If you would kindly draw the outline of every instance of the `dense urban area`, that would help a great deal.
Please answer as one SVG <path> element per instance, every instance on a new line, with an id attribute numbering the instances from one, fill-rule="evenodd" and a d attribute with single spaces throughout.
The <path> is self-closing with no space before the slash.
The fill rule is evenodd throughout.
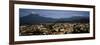
<path id="1" fill-rule="evenodd" d="M 19 34 L 20 32 L 20 36 L 24 36 L 35 35 L 51 35 L 64 34 L 69 34 L 82 33 L 89 33 L 89 24 L 87 23 L 46 23 L 44 24 L 29 25 L 22 25 L 19 27 L 20 31 Z"/>

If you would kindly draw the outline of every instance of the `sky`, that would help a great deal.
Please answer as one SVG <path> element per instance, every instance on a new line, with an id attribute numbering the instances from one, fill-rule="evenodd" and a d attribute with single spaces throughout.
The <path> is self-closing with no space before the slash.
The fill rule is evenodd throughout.
<path id="1" fill-rule="evenodd" d="M 69 18 L 75 16 L 82 16 L 89 17 L 89 11 L 78 11 L 66 10 L 56 10 L 44 9 L 24 9 L 20 8 L 19 11 L 19 16 L 21 17 L 26 16 L 30 14 L 39 14 L 40 16 L 52 18 L 59 18 L 57 19 L 62 18 Z"/>

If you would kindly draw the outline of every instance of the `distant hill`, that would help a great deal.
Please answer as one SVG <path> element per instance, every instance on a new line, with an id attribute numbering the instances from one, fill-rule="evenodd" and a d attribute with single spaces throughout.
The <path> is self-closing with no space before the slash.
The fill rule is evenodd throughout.
<path id="1" fill-rule="evenodd" d="M 56 21 L 56 19 L 44 17 L 40 16 L 37 14 L 32 14 L 22 17 L 20 17 L 20 24 L 35 24 L 42 23 L 46 23 L 51 22 L 49 23 Z"/>
<path id="2" fill-rule="evenodd" d="M 75 23 L 80 23 L 78 22 L 83 23 L 89 23 L 89 17 L 84 17 L 86 16 L 82 17 L 84 16 L 72 16 L 74 17 L 67 18 L 63 18 L 58 20 L 58 22 L 64 22 L 62 23 L 66 22 Z"/>
<path id="3" fill-rule="evenodd" d="M 37 14 L 29 14 L 29 15 L 22 17 L 20 17 L 20 25 L 29 24 L 33 24 L 46 23 L 62 23 L 69 22 L 74 23 L 75 22 L 88 23 L 89 21 L 89 17 L 77 16 L 75 16 L 68 18 L 55 19 L 53 18 L 43 17 Z"/>

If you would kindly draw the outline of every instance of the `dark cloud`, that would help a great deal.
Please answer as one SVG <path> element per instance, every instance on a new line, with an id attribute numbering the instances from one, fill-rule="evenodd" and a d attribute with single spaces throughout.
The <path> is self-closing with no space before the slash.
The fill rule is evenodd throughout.
<path id="1" fill-rule="evenodd" d="M 20 13 L 20 17 L 22 17 L 30 14 L 33 13 L 39 14 L 40 16 L 52 18 L 68 18 L 74 16 L 89 16 L 89 11 L 77 11 L 65 10 L 52 10 L 40 9 L 19 9 Z"/>

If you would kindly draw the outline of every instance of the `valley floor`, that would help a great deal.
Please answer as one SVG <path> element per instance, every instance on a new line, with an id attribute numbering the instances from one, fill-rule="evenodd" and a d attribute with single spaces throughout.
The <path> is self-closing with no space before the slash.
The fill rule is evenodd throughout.
<path id="1" fill-rule="evenodd" d="M 19 31 L 20 36 L 24 36 L 35 35 L 51 35 L 64 34 L 69 34 L 82 33 L 89 33 L 89 29 L 90 31 L 89 27 L 90 28 L 88 23 L 46 23 L 44 24 L 30 25 L 24 25 L 19 27 L 20 33 Z"/>

